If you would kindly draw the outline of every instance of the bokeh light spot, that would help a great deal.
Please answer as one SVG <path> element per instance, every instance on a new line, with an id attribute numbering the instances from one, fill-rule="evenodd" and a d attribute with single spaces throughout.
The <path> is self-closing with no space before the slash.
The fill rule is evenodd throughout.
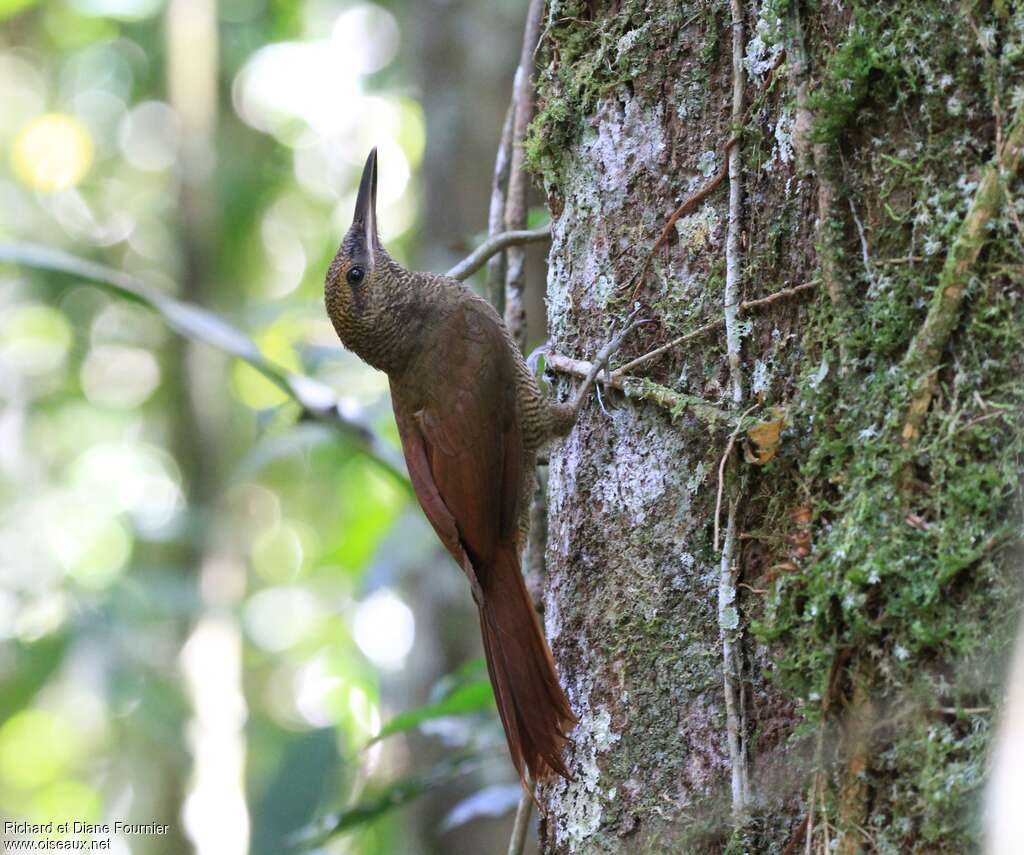
<path id="1" fill-rule="evenodd" d="M 334 47 L 357 72 L 364 74 L 374 73 L 387 66 L 397 54 L 400 39 L 398 25 L 393 15 L 381 7 L 374 4 L 363 4 L 347 9 L 338 16 L 332 31 L 332 42 Z"/>
<path id="2" fill-rule="evenodd" d="M 26 304 L 8 311 L 0 335 L 0 361 L 6 362 L 22 374 L 36 376 L 48 373 L 61 365 L 69 349 L 72 338 L 70 325 L 59 311 L 41 304 Z"/>
<path id="3" fill-rule="evenodd" d="M 174 461 L 163 449 L 143 443 L 123 442 L 94 444 L 76 459 L 71 472 L 74 486 L 80 496 L 105 496 L 109 505 L 105 512 L 108 517 L 121 513 L 128 513 L 136 527 L 146 535 L 155 537 L 165 534 L 185 505 L 180 486 L 180 474 Z M 88 504 L 99 513 L 98 503 L 94 501 Z M 73 507 L 63 508 L 63 513 L 73 514 Z M 71 497 L 71 503 L 82 499 Z M 60 513 L 55 513 L 54 518 L 60 519 Z"/>
<path id="4" fill-rule="evenodd" d="M 77 184 L 87 172 L 93 160 L 93 143 L 90 133 L 82 123 L 71 115 L 53 113 L 40 116 L 28 123 L 17 135 L 12 146 L 11 162 L 14 173 L 29 188 L 50 193 L 65 190 Z"/>
<path id="5" fill-rule="evenodd" d="M 150 351 L 144 349 L 110 345 L 102 345 L 91 348 L 81 367 L 80 375 L 82 386 L 86 396 L 92 403 L 120 408 L 134 408 L 146 401 L 160 382 L 160 369 L 156 359 Z"/>
<path id="6" fill-rule="evenodd" d="M 266 580 L 280 582 L 292 580 L 298 575 L 303 562 L 304 552 L 302 540 L 295 527 L 286 522 L 279 522 L 263 532 L 255 539 L 252 549 L 252 561 L 255 571 Z"/>
<path id="7" fill-rule="evenodd" d="M 168 104 L 157 101 L 149 101 L 134 107 L 122 120 L 119 130 L 119 143 L 127 161 L 140 170 L 157 172 L 171 167 L 177 158 L 180 132 L 178 115 Z"/>
<path id="8" fill-rule="evenodd" d="M 53 530 L 53 545 L 58 558 L 71 577 L 84 587 L 96 589 L 107 587 L 123 570 L 131 553 L 132 537 L 122 522 L 117 517 L 106 517 L 100 514 L 80 513 L 72 519 L 64 519 L 64 526 L 55 526 Z"/>
<path id="9" fill-rule="evenodd" d="M 96 790 L 79 781 L 72 779 L 65 779 L 53 782 L 39 791 L 32 800 L 32 811 L 36 820 L 41 822 L 58 821 L 75 821 L 87 823 L 95 823 L 101 819 L 101 798 Z"/>
<path id="10" fill-rule="evenodd" d="M 415 633 L 415 620 L 412 612 L 406 604 L 390 590 L 382 589 L 375 592 L 358 606 L 353 623 L 353 635 L 360 649 L 375 665 L 386 670 L 396 670 L 401 668 L 413 644 Z"/>
<path id="11" fill-rule="evenodd" d="M 27 709 L 14 714 L 0 729 L 0 775 L 6 783 L 16 788 L 31 788 L 49 783 L 65 772 L 74 757 L 74 736 L 67 722 L 50 712 L 38 709 Z"/>
<path id="12" fill-rule="evenodd" d="M 316 631 L 321 615 L 321 609 L 313 594 L 304 588 L 292 587 L 262 589 L 250 598 L 244 608 L 244 622 L 248 636 L 260 647 L 271 652 L 278 652 L 293 646 Z"/>

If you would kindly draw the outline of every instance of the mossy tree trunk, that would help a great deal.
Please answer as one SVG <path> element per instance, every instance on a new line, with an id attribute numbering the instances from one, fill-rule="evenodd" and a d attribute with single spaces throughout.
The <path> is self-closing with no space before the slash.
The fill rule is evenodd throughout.
<path id="1" fill-rule="evenodd" d="M 809 837 L 812 851 L 967 852 L 979 839 L 978 799 L 1003 664 L 1021 596 L 1008 552 L 1019 529 L 1024 302 L 1024 188 L 1016 175 L 1024 88 L 1024 5 L 1012 2 L 802 3 L 791 1 L 677 3 L 666 0 L 552 0 L 542 39 L 538 113 L 528 141 L 529 161 L 546 186 L 553 222 L 547 296 L 553 353 L 585 361 L 639 300 L 650 323 L 630 337 L 618 365 L 691 331 L 706 330 L 634 369 L 629 398 L 609 389 L 551 455 L 545 623 L 579 723 L 569 755 L 574 778 L 540 786 L 542 850 L 549 853 L 804 852 Z M 647 265 L 651 251 L 680 203 L 714 183 L 714 189 L 681 214 Z M 556 373 L 555 393 L 565 397 L 577 379 Z"/>

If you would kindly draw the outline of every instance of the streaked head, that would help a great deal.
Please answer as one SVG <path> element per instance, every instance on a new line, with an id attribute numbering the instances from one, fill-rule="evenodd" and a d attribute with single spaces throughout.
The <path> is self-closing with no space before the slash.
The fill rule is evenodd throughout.
<path id="1" fill-rule="evenodd" d="M 352 222 L 328 270 L 325 285 L 325 295 L 329 314 L 337 327 L 340 319 L 336 315 L 359 315 L 368 310 L 373 302 L 374 275 L 379 265 L 380 240 L 377 231 L 376 203 L 377 193 L 377 153 L 375 147 L 368 156 L 361 179 Z"/>

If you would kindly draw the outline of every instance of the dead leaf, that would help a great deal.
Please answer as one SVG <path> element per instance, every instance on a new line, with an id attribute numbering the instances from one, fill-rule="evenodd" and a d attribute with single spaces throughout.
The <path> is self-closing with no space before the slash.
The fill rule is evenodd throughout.
<path id="1" fill-rule="evenodd" d="M 913 513 L 909 513 L 906 518 L 906 523 L 912 527 L 921 531 L 927 531 L 931 528 L 931 524 L 927 522 L 923 517 Z"/>
<path id="2" fill-rule="evenodd" d="M 790 512 L 791 519 L 797 526 L 809 526 L 812 521 L 812 511 L 810 506 L 804 505 L 793 508 Z"/>
<path id="3" fill-rule="evenodd" d="M 766 465 L 776 454 L 780 441 L 782 429 L 785 425 L 785 411 L 778 407 L 771 410 L 776 418 L 756 424 L 747 431 L 747 436 L 752 446 L 744 446 L 744 456 L 748 463 L 761 466 Z"/>

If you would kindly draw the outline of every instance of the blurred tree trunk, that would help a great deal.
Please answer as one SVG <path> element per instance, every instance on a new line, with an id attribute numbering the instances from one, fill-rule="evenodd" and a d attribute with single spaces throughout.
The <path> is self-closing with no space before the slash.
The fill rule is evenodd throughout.
<path id="1" fill-rule="evenodd" d="M 538 112 L 527 144 L 531 166 L 544 181 L 554 222 L 547 295 L 553 354 L 589 360 L 638 299 L 651 323 L 630 337 L 617 365 L 707 324 L 711 328 L 637 368 L 629 399 L 611 390 L 551 452 L 545 622 L 557 663 L 579 721 L 569 753 L 573 781 L 541 784 L 542 849 L 548 853 L 804 852 L 808 835 L 814 851 L 964 852 L 978 839 L 977 808 L 1000 666 L 1019 596 L 1002 547 L 1014 539 L 1021 446 L 1019 407 L 1022 263 L 1019 198 L 1013 142 L 1022 131 L 1006 82 L 1021 79 L 1020 11 L 1000 2 L 971 12 L 937 0 L 859 5 L 785 3 L 678 4 L 662 0 L 551 2 L 542 49 Z M 642 276 L 649 254 L 679 203 L 710 185 L 716 188 L 678 218 Z M 563 399 L 579 380 L 562 373 L 554 390 Z M 742 305 L 796 287 L 770 303 Z"/>
<path id="2" fill-rule="evenodd" d="M 166 851 L 209 853 L 212 846 L 227 855 L 248 850 L 248 822 L 243 793 L 244 757 L 241 735 L 246 713 L 241 693 L 241 631 L 235 613 L 245 587 L 243 567 L 215 556 L 217 525 L 216 502 L 224 487 L 226 414 L 221 386 L 225 371 L 223 355 L 182 338 L 173 345 L 173 363 L 168 378 L 174 402 L 170 442 L 180 469 L 192 522 L 177 545 L 177 564 L 195 585 L 197 614 L 182 622 L 179 665 L 189 692 L 191 718 L 181 726 L 188 731 L 191 769 L 168 780 L 168 798 L 175 811 L 171 825 L 176 838 Z M 216 155 L 219 62 L 216 0 L 171 0 L 166 9 L 167 93 L 181 125 L 177 233 L 181 262 L 182 298 L 199 306 L 215 303 L 213 235 L 217 235 L 217 200 L 212 179 Z M 191 802 L 191 816 L 186 829 L 186 805 Z"/>
<path id="3" fill-rule="evenodd" d="M 518 4 L 481 4 L 458 0 L 424 0 L 409 6 L 416 48 L 416 75 L 426 123 L 426 146 L 418 175 L 423 210 L 429 212 L 417 226 L 415 269 L 446 270 L 458 261 L 486 228 L 494 152 L 511 88 L 511 71 L 517 59 L 517 45 L 505 35 L 520 28 Z M 417 642 L 416 664 L 408 669 L 417 679 L 404 679 L 402 697 L 389 698 L 397 707 L 410 706 L 427 695 L 432 684 L 470 658 L 483 656 L 478 634 L 465 631 L 477 622 L 476 608 L 464 595 L 463 580 L 451 572 L 446 553 L 437 555 L 438 560 L 412 575 L 404 590 L 407 602 L 414 604 L 418 637 L 438 639 L 432 650 Z M 411 811 L 403 851 L 411 854 L 491 851 L 495 840 L 507 838 L 508 830 L 494 822 L 477 821 L 443 832 L 440 824 L 452 806 L 494 780 L 472 777 L 428 794 Z M 412 753 L 426 765 L 441 750 L 431 737 L 410 735 Z M 540 264 L 533 266 L 542 285 Z"/>

